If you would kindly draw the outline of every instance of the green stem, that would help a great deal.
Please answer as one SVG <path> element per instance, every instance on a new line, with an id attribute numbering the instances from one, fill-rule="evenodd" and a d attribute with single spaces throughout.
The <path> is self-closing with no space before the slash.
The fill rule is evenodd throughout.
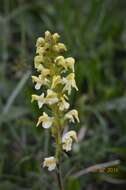
<path id="1" fill-rule="evenodd" d="M 59 117 L 59 113 L 58 113 L 57 109 L 53 109 L 53 113 L 54 113 L 56 120 L 55 130 L 56 128 L 55 134 L 56 150 L 55 157 L 57 161 L 57 168 L 56 172 L 57 178 L 59 189 L 60 190 L 64 190 L 63 182 L 62 178 L 61 169 L 61 161 L 60 163 L 61 159 L 62 148 L 61 145 L 62 144 L 61 137 L 61 133 L 62 129 L 61 124 Z"/>
<path id="2" fill-rule="evenodd" d="M 62 178 L 61 172 L 60 161 L 57 166 L 57 172 L 56 170 L 57 177 L 59 188 L 60 190 L 64 190 L 64 188 Z"/>
<path id="3" fill-rule="evenodd" d="M 61 145 L 61 135 L 60 126 L 61 125 L 57 126 L 57 130 L 56 143 L 56 158 L 58 163 L 57 166 L 57 172 L 56 170 L 57 178 L 58 182 L 59 190 L 64 190 L 63 181 L 62 181 L 61 166 L 61 161 L 60 163 L 61 159 L 61 150 L 62 152 Z"/>

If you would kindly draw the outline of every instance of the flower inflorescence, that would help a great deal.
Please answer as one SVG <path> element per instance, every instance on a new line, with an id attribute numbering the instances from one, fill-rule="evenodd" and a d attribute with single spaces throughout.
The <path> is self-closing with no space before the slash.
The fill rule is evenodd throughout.
<path id="1" fill-rule="evenodd" d="M 34 66 L 38 73 L 38 76 L 32 76 L 32 80 L 35 85 L 35 89 L 38 90 L 42 89 L 43 92 L 39 95 L 33 94 L 32 97 L 32 101 L 37 101 L 39 109 L 46 105 L 52 115 L 48 115 L 48 113 L 43 112 L 41 116 L 38 119 L 37 126 L 41 125 L 44 128 L 49 128 L 53 137 L 55 138 L 56 146 L 56 151 L 55 156 L 53 156 L 46 158 L 43 163 L 43 167 L 47 166 L 49 171 L 50 171 L 56 168 L 56 164 L 58 163 L 62 150 L 69 151 L 71 150 L 72 144 L 73 141 L 77 141 L 77 137 L 76 132 L 72 130 L 65 134 L 63 134 L 64 127 L 66 122 L 75 122 L 75 121 L 79 122 L 78 113 L 75 109 L 68 111 L 70 106 L 68 97 L 71 93 L 72 88 L 78 89 L 76 85 L 75 78 L 74 68 L 75 60 L 71 57 L 65 58 L 61 55 L 68 50 L 64 44 L 59 42 L 60 35 L 56 33 L 52 34 L 48 31 L 45 32 L 45 37 L 38 37 L 36 44 L 36 55 L 34 59 Z"/>

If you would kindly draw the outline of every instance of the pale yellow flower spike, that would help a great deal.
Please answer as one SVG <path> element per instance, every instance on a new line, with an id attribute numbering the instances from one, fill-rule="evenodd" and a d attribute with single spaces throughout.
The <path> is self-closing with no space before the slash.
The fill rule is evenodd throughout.
<path id="1" fill-rule="evenodd" d="M 32 95 L 32 102 L 37 101 L 39 109 L 46 105 L 49 115 L 44 111 L 38 119 L 37 126 L 42 126 L 42 128 L 50 130 L 52 136 L 54 137 L 56 146 L 55 156 L 45 158 L 43 163 L 43 167 L 47 167 L 49 171 L 56 169 L 56 165 L 60 163 L 59 160 L 61 156 L 62 151 L 70 151 L 72 148 L 73 141 L 77 141 L 77 137 L 76 132 L 72 130 L 68 132 L 62 136 L 63 131 L 65 126 L 66 126 L 66 122 L 75 122 L 75 121 L 79 122 L 78 112 L 75 109 L 67 111 L 70 106 L 68 94 L 69 96 L 71 93 L 73 88 L 78 90 L 75 79 L 75 71 L 74 67 L 75 63 L 75 59 L 72 57 L 68 57 L 64 58 L 63 53 L 68 50 L 65 45 L 59 41 L 61 36 L 57 33 L 51 34 L 51 31 L 46 31 L 44 37 L 38 37 L 36 44 L 36 54 L 34 60 L 34 67 L 38 73 L 37 77 L 33 75 L 32 78 L 33 83 L 35 83 L 35 90 L 39 90 L 39 95 L 35 94 Z"/>

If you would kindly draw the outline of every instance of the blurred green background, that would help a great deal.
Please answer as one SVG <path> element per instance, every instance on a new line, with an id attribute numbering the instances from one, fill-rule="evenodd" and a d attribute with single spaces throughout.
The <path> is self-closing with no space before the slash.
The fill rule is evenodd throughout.
<path id="1" fill-rule="evenodd" d="M 53 32 L 58 32 L 61 36 L 61 41 L 65 43 L 68 49 L 67 55 L 75 57 L 76 61 L 76 79 L 79 91 L 72 93 L 71 100 L 72 107 L 78 109 L 81 122 L 79 126 L 75 127 L 79 135 L 79 144 L 73 147 L 73 152 L 64 158 L 62 167 L 65 185 L 65 190 L 121 190 L 126 189 L 126 0 L 119 0 L 34 0 L 0 0 L 0 99 L 0 190 L 57 190 L 56 178 L 54 172 L 49 173 L 46 169 L 41 168 L 41 164 L 42 160 L 49 152 L 53 152 L 52 143 L 50 136 L 47 131 L 35 127 L 36 122 L 39 115 L 37 105 L 30 102 L 31 95 L 34 91 L 30 76 L 33 69 L 33 60 L 35 53 L 35 44 L 37 37 L 42 36 L 47 29 Z M 120 159 L 120 165 L 118 166 L 118 172 L 96 172 L 83 175 L 76 179 L 76 178 L 69 177 L 74 173 L 92 165 L 111 161 Z"/>

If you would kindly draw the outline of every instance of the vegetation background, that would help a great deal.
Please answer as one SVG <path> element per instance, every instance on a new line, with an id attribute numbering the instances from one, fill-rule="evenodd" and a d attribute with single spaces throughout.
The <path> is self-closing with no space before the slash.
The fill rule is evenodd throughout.
<path id="1" fill-rule="evenodd" d="M 68 46 L 68 56 L 73 56 L 76 60 L 76 78 L 79 89 L 79 92 L 73 92 L 71 99 L 72 107 L 76 107 L 79 112 L 81 122 L 79 126 L 74 126 L 78 132 L 79 136 L 79 141 L 78 145 L 74 146 L 73 152 L 66 156 L 63 163 L 63 178 L 66 185 L 65 190 L 121 190 L 126 189 L 126 0 L 119 0 L 48 0 L 0 0 L 0 98 L 0 190 L 57 190 L 57 186 L 54 172 L 50 173 L 41 167 L 41 161 L 48 153 L 53 151 L 50 146 L 51 140 L 48 132 L 40 128 L 35 127 L 36 121 L 39 114 L 36 104 L 31 105 L 30 99 L 34 90 L 31 80 L 31 75 L 33 64 L 33 60 L 35 53 L 35 44 L 37 37 L 43 35 L 46 30 L 59 33 L 63 42 Z M 95 164 L 97 164 L 111 161 L 120 159 L 120 163 L 117 167 L 119 172 L 95 172 L 75 178 L 69 177 L 74 173 Z"/>

